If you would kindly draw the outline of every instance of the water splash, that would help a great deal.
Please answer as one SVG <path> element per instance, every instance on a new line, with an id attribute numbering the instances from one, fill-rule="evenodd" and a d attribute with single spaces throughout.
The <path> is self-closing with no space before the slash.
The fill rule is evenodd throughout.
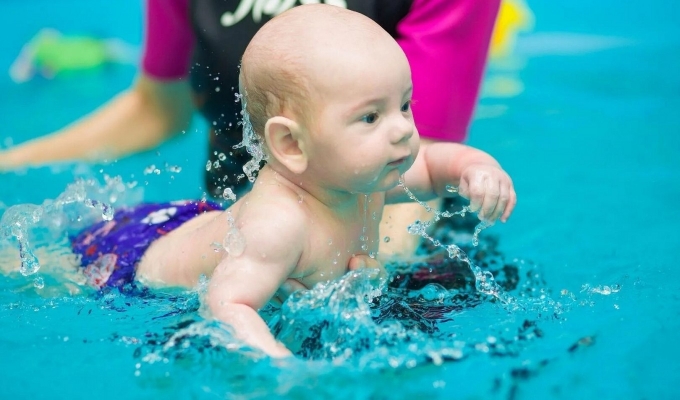
<path id="1" fill-rule="evenodd" d="M 418 199 L 405 184 L 403 174 L 399 180 L 399 184 L 404 190 L 408 197 L 413 201 L 424 207 L 428 213 L 433 213 L 434 217 L 433 220 L 427 223 L 427 228 L 428 227 L 437 222 L 443 218 L 450 218 L 457 216 L 465 217 L 467 213 L 471 212 L 469 205 L 464 207 L 459 211 L 454 212 L 446 211 L 440 211 L 433 209 L 426 203 Z M 481 221 L 475 228 L 472 241 L 473 246 L 477 246 L 479 243 L 478 237 L 482 230 L 494 225 L 485 221 Z M 451 193 L 458 193 L 458 188 L 452 185 L 446 185 L 446 190 Z"/>
<path id="2" fill-rule="evenodd" d="M 244 95 L 240 94 L 236 94 L 236 102 L 241 101 L 242 105 L 242 109 L 241 113 L 243 117 L 243 121 L 238 123 L 243 125 L 243 140 L 238 144 L 233 146 L 234 149 L 245 147 L 246 151 L 251 155 L 252 159 L 247 162 L 243 167 L 243 170 L 250 182 L 254 182 L 262 162 L 267 160 L 261 139 L 254 130 L 250 120 L 250 116 L 247 110 L 247 93 Z"/>
<path id="3" fill-rule="evenodd" d="M 484 221 L 480 221 L 482 222 L 478 223 L 474 230 L 472 238 L 472 245 L 476 247 L 479 245 L 479 235 L 483 229 L 485 229 L 488 227 L 492 226 L 494 224 Z"/>
<path id="4" fill-rule="evenodd" d="M 367 252 L 368 250 L 368 246 L 367 223 L 367 217 L 368 209 L 369 197 L 367 194 L 363 196 L 364 202 L 363 201 L 362 228 L 362 232 L 359 239 L 361 243 L 361 247 L 362 251 Z"/>
<path id="5" fill-rule="evenodd" d="M 22 204 L 9 207 L 2 215 L 0 222 L 0 239 L 17 242 L 20 260 L 19 272 L 24 276 L 30 276 L 36 274 L 41 268 L 40 262 L 36 256 L 30 238 L 34 236 L 44 236 L 46 230 L 52 238 L 65 234 L 70 229 L 75 229 L 98 218 L 108 221 L 114 217 L 114 210 L 111 204 L 121 199 L 121 194 L 127 190 L 126 186 L 119 177 L 112 178 L 105 175 L 105 184 L 101 185 L 95 180 L 78 179 L 67 187 L 56 199 L 47 199 L 41 205 L 27 204 Z M 40 288 L 44 285 L 44 281 L 38 276 L 35 280 L 35 286 Z M 87 210 L 95 210 L 94 215 Z M 50 241 L 49 238 L 43 241 Z"/>
<path id="6" fill-rule="evenodd" d="M 222 195 L 223 199 L 233 202 L 237 201 L 236 200 L 236 195 L 230 187 L 226 187 L 228 188 L 225 188 Z"/>
<path id="7" fill-rule="evenodd" d="M 107 221 L 111 221 L 114 216 L 114 211 L 113 207 L 109 204 L 105 203 L 95 200 L 90 199 L 86 199 L 82 201 L 84 205 L 91 208 L 96 208 L 100 210 L 101 214 L 102 220 Z"/>
<path id="8" fill-rule="evenodd" d="M 272 360 L 235 339 L 229 327 L 214 321 L 183 320 L 160 334 L 139 336 L 143 344 L 136 352 L 135 376 L 144 376 L 146 380 L 167 379 L 168 384 L 178 381 L 181 373 L 186 372 L 189 378 L 199 373 L 204 383 L 208 377 L 215 379 L 209 386 L 212 393 L 234 393 L 234 386 L 221 387 L 216 382 L 243 382 L 238 391 L 250 395 L 262 389 L 263 385 L 271 385 L 270 393 L 293 396 L 301 392 L 294 389 L 320 377 L 320 371 L 327 371 L 329 382 L 337 382 L 338 376 L 345 373 L 352 377 L 368 374 L 408 374 L 410 370 L 431 365 L 438 366 L 448 362 L 448 368 L 455 368 L 463 360 L 469 361 L 461 367 L 468 368 L 472 365 L 489 365 L 489 358 L 494 357 L 493 363 L 519 364 L 518 356 L 525 357 L 525 348 L 535 348 L 543 335 L 541 321 L 526 318 L 527 312 L 508 313 L 488 302 L 487 296 L 474 291 L 474 287 L 458 290 L 431 283 L 419 289 L 405 290 L 391 283 L 386 287 L 376 284 L 370 270 L 351 272 L 338 280 L 318 285 L 306 292 L 299 292 L 290 297 L 279 312 L 264 309 L 261 313 L 277 338 L 295 353 L 297 357 L 284 360 Z M 532 267 L 518 262 L 517 277 L 535 276 Z M 523 290 L 520 284 L 508 289 L 513 277 L 499 277 L 499 283 L 507 290 Z M 533 280 L 526 289 L 537 290 L 541 285 Z M 310 371 L 315 372 L 310 379 L 300 379 Z M 270 381 L 254 380 L 257 374 Z M 248 371 L 248 379 L 242 380 L 243 371 Z M 228 374 L 236 370 L 240 371 L 233 376 Z"/>
<path id="9" fill-rule="evenodd" d="M 235 221 L 231 213 L 231 211 L 227 211 L 227 220 L 230 227 L 223 241 L 223 246 L 225 251 L 231 256 L 236 257 L 240 256 L 244 252 L 246 244 L 245 238 L 243 236 L 240 231 L 236 226 Z"/>
<path id="10" fill-rule="evenodd" d="M 274 314 L 269 321 L 269 326 L 278 339 L 296 354 L 307 359 L 328 360 L 335 366 L 343 365 L 364 370 L 391 368 L 411 368 L 424 363 L 439 365 L 446 361 L 457 361 L 472 353 L 500 351 L 500 346 L 487 343 L 488 333 L 480 339 L 478 333 L 472 332 L 471 337 L 464 340 L 454 339 L 447 334 L 438 334 L 437 322 L 442 323 L 464 312 L 466 308 L 485 303 L 469 299 L 470 294 L 447 289 L 438 284 L 430 284 L 419 290 L 410 291 L 406 293 L 402 290 L 375 283 L 375 277 L 369 269 L 350 272 L 338 280 L 320 284 L 308 291 L 296 292 L 285 302 L 279 314 Z M 513 339 L 503 340 L 506 345 Z"/>
<path id="11" fill-rule="evenodd" d="M 279 339 L 293 352 L 313 358 L 346 358 L 353 353 L 358 352 L 362 343 L 373 343 L 380 328 L 372 320 L 369 303 L 383 293 L 384 281 L 379 281 L 376 287 L 376 279 L 379 279 L 377 271 L 370 269 L 363 269 L 356 271 L 351 271 L 339 279 L 318 284 L 310 290 L 296 292 L 285 302 L 279 314 L 270 320 L 270 324 Z M 324 329 L 331 325 L 331 329 Z"/>
<path id="12" fill-rule="evenodd" d="M 477 290 L 483 293 L 494 297 L 501 301 L 506 307 L 513 308 L 517 307 L 517 300 L 498 285 L 493 276 L 489 271 L 485 271 L 473 263 L 462 249 L 454 244 L 445 245 L 438 240 L 430 236 L 427 232 L 429 227 L 442 218 L 450 218 L 454 216 L 465 216 L 470 210 L 469 206 L 465 206 L 462 210 L 454 212 L 446 211 L 442 212 L 433 209 L 428 205 L 418 199 L 405 185 L 403 176 L 400 176 L 399 185 L 403 188 L 410 199 L 424 206 L 427 211 L 434 214 L 433 220 L 426 222 L 418 220 L 408 227 L 408 232 L 413 235 L 418 235 L 430 241 L 434 246 L 445 249 L 450 259 L 458 259 L 468 264 L 475 277 L 475 285 Z M 473 245 L 477 247 L 479 233 L 484 229 L 490 225 L 482 221 L 476 227 L 473 236 Z M 454 186 L 448 185 L 445 189 L 450 192 L 458 191 Z"/>

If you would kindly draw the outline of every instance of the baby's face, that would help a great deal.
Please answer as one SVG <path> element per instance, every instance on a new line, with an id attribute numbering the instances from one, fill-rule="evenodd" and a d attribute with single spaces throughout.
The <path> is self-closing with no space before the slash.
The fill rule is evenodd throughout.
<path id="1" fill-rule="evenodd" d="M 388 190 L 396 186 L 399 178 L 413 163 L 419 149 L 419 138 L 411 110 L 412 83 L 410 69 L 407 59 L 396 43 L 386 40 L 354 45 L 356 51 L 332 54 L 335 49 L 326 49 L 330 54 L 323 54 L 310 66 L 315 76 L 316 98 L 318 102 L 311 107 L 314 113 L 312 117 L 313 125 L 308 128 L 311 139 L 309 150 L 309 171 L 317 176 L 319 180 L 335 189 L 358 193 L 366 193 Z"/>

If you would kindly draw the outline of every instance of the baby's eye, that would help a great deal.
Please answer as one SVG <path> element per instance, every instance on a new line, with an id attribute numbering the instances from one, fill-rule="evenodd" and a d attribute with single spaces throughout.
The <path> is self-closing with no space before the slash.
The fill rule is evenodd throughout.
<path id="1" fill-rule="evenodd" d="M 401 111 L 404 112 L 406 112 L 410 110 L 411 104 L 411 100 L 410 100 L 406 102 L 401 106 Z"/>
<path id="2" fill-rule="evenodd" d="M 371 124 L 375 123 L 378 117 L 378 114 L 375 112 L 363 116 L 361 120 L 366 123 Z"/>

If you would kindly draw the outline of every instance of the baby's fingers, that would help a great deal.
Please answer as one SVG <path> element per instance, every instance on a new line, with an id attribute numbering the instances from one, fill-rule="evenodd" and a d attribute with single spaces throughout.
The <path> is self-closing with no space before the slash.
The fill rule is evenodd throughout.
<path id="1" fill-rule="evenodd" d="M 500 194 L 500 189 L 499 182 L 488 178 L 485 182 L 485 186 L 483 202 L 479 214 L 479 218 L 488 222 L 492 222 L 495 221 L 496 217 L 494 217 L 497 207 Z"/>
<path id="2" fill-rule="evenodd" d="M 459 194 L 470 201 L 469 207 L 470 212 L 478 212 L 481 208 L 483 203 L 484 197 L 484 191 L 482 186 L 480 182 L 476 182 L 472 184 L 465 180 L 462 180 L 459 189 Z"/>
<path id="3" fill-rule="evenodd" d="M 516 205 L 517 199 L 516 194 L 513 187 L 509 187 L 509 196 L 507 205 L 503 214 L 501 217 L 501 222 L 506 222 L 514 209 L 515 205 Z"/>
<path id="4" fill-rule="evenodd" d="M 493 213 L 488 220 L 495 221 L 501 217 L 506 209 L 507 205 L 509 204 L 511 188 L 506 185 L 500 184 L 500 193 L 495 209 Z"/>

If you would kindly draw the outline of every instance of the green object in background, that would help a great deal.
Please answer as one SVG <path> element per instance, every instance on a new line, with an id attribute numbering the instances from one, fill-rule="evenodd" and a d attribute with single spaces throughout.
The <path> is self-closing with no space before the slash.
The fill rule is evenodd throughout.
<path id="1" fill-rule="evenodd" d="M 15 82 L 20 83 L 31 79 L 38 72 L 45 77 L 50 78 L 66 71 L 83 70 L 94 68 L 110 63 L 124 63 L 133 64 L 137 57 L 137 48 L 118 39 L 103 39 L 85 36 L 66 36 L 53 29 L 44 28 L 23 47 L 21 52 L 10 68 L 9 74 Z"/>
<path id="2" fill-rule="evenodd" d="M 48 36 L 46 35 L 38 38 L 34 44 L 34 61 L 37 65 L 48 69 L 56 74 L 63 70 L 84 69 L 92 68 L 104 64 L 107 60 L 107 54 L 106 47 L 103 41 L 88 37 L 80 37 Z"/>

